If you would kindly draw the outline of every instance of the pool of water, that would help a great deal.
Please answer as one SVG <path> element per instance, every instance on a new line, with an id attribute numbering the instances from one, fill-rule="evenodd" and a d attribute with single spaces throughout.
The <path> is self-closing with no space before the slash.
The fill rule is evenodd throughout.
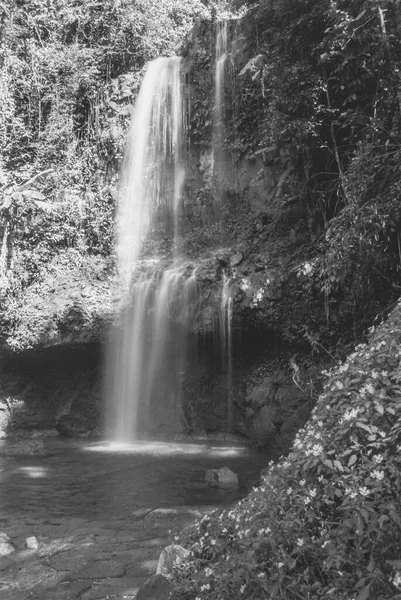
<path id="1" fill-rule="evenodd" d="M 268 462 L 266 455 L 240 445 L 221 442 L 178 442 L 145 441 L 130 445 L 117 445 L 57 439 L 46 441 L 48 455 L 36 457 L 1 457 L 0 462 L 0 507 L 4 518 L 27 515 L 40 519 L 57 516 L 72 517 L 78 516 L 87 519 L 100 519 L 107 514 L 107 520 L 124 516 L 139 508 L 196 504 L 212 504 L 229 502 L 245 493 L 250 484 L 258 480 L 260 471 Z M 206 469 L 228 466 L 238 474 L 241 487 L 236 491 L 218 490 L 205 485 L 204 480 Z"/>
<path id="2" fill-rule="evenodd" d="M 180 528 L 202 511 L 206 512 L 244 496 L 259 479 L 260 470 L 266 466 L 271 457 L 235 443 L 220 441 L 142 441 L 135 444 L 122 446 L 82 440 L 77 441 L 57 438 L 46 440 L 46 455 L 25 457 L 1 456 L 0 461 L 0 531 L 8 534 L 17 552 L 0 560 L 0 598 L 5 600 L 44 599 L 59 600 L 78 598 L 93 600 L 97 598 L 131 598 L 128 592 L 155 571 L 158 555 L 175 533 L 174 525 Z M 109 556 L 125 565 L 121 577 L 85 579 L 77 566 L 71 571 L 68 561 L 49 559 L 49 548 L 55 539 L 64 549 L 66 539 L 77 555 L 86 547 L 81 565 L 94 565 L 101 555 L 106 563 Z M 238 490 L 220 490 L 208 487 L 204 481 L 206 469 L 228 466 L 239 475 L 240 486 Z M 142 571 L 136 571 L 134 584 L 128 577 L 127 552 L 151 551 L 155 552 L 140 562 Z M 27 552 L 25 539 L 34 535 L 39 541 L 39 550 Z M 185 506 L 185 518 L 159 519 L 160 515 L 166 517 L 169 509 L 180 511 Z M 77 583 L 87 581 L 88 588 L 75 593 L 67 584 Z M 125 595 L 111 595 L 110 590 L 125 590 Z M 156 515 L 157 519 L 142 519 L 142 515 Z M 67 559 L 70 548 L 65 556 L 64 550 L 55 553 Z M 36 578 L 31 575 L 33 567 L 40 573 Z M 41 576 L 46 571 L 46 584 Z"/>

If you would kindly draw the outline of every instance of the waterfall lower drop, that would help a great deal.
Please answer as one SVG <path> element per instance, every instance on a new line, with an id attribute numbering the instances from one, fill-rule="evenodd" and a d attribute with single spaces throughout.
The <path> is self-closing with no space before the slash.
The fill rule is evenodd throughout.
<path id="1" fill-rule="evenodd" d="M 122 175 L 122 195 L 118 220 L 118 254 L 121 285 L 126 292 L 125 299 L 126 308 L 123 314 L 121 326 L 113 344 L 107 391 L 111 398 L 108 404 L 107 427 L 114 442 L 127 444 L 134 441 L 144 434 L 153 432 L 163 424 L 177 429 L 181 410 L 180 395 L 182 374 L 186 351 L 188 309 L 196 294 L 196 282 L 192 267 L 178 262 L 178 257 L 174 258 L 172 267 L 163 270 L 158 261 L 139 261 L 143 243 L 150 233 L 159 232 L 171 236 L 175 245 L 178 237 L 182 190 L 185 176 L 182 153 L 183 114 L 181 96 L 180 58 L 158 58 L 148 66 L 135 106 Z"/>

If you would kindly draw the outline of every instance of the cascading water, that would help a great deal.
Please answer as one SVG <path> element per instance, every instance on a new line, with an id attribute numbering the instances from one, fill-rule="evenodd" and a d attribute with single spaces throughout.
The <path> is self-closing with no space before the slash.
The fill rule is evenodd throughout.
<path id="1" fill-rule="evenodd" d="M 213 126 L 214 130 L 214 145 L 220 147 L 222 146 L 224 133 L 224 98 L 225 76 L 225 64 L 227 56 L 228 43 L 227 28 L 227 21 L 217 21 L 216 26 L 215 57 L 215 107 L 214 122 Z"/>
<path id="2" fill-rule="evenodd" d="M 223 365 L 225 371 L 227 383 L 227 428 L 230 432 L 232 428 L 232 347 L 232 307 L 233 301 L 230 286 L 232 282 L 231 277 L 228 277 L 224 272 L 223 277 L 223 284 L 221 304 L 221 322 L 220 326 L 221 334 L 221 342 Z"/>
<path id="3" fill-rule="evenodd" d="M 118 252 L 120 281 L 123 294 L 122 320 L 111 346 L 112 357 L 109 361 L 107 395 L 110 399 L 108 403 L 107 428 L 114 442 L 128 444 L 146 435 L 182 430 L 187 425 L 181 402 L 182 385 L 191 349 L 188 345 L 192 309 L 199 299 L 194 267 L 180 260 L 175 251 L 179 237 L 182 208 L 182 192 L 185 179 L 183 134 L 184 128 L 184 106 L 181 93 L 181 60 L 177 57 L 158 59 L 149 64 L 135 105 L 121 180 L 122 193 L 118 216 Z M 224 174 L 220 158 L 224 149 L 225 111 L 224 98 L 227 51 L 227 23 L 222 21 L 216 24 L 215 87 L 215 111 L 213 133 L 215 173 L 221 182 Z M 232 302 L 229 276 L 224 276 L 219 320 L 220 324 L 220 347 L 223 371 L 227 384 L 227 429 L 232 428 Z M 159 258 L 152 260 L 141 259 L 143 244 L 150 238 L 168 237 L 172 240 L 173 252 L 172 260 L 167 267 Z M 221 196 L 217 196 L 216 218 L 221 216 Z"/>
<path id="4" fill-rule="evenodd" d="M 118 221 L 119 226 L 118 253 L 120 273 L 122 278 L 129 282 L 143 243 L 151 226 L 161 225 L 166 233 L 172 234 L 175 241 L 178 235 L 178 223 L 181 195 L 185 174 L 182 157 L 182 143 L 183 115 L 181 93 L 180 57 L 158 58 L 149 64 L 135 106 L 122 173 L 122 199 L 120 206 Z"/>
<path id="5" fill-rule="evenodd" d="M 227 30 L 227 21 L 217 21 L 215 25 L 215 41 L 214 104 L 213 129 L 213 151 L 212 156 L 213 170 L 215 181 L 215 193 L 214 212 L 218 221 L 221 217 L 222 207 L 222 181 L 224 177 L 223 154 L 225 131 L 225 79 L 227 52 L 228 45 Z"/>
<path id="6" fill-rule="evenodd" d="M 172 267 L 163 270 L 157 260 L 138 267 L 141 249 L 148 234 L 161 231 L 172 238 L 175 245 L 178 237 L 182 190 L 185 175 L 182 153 L 183 114 L 181 96 L 180 58 L 159 58 L 150 64 L 146 72 L 135 107 L 127 148 L 122 177 L 123 190 L 118 219 L 119 229 L 118 252 L 121 283 L 126 289 L 126 305 L 121 327 L 113 348 L 112 372 L 108 388 L 111 399 L 107 425 L 115 442 L 128 443 L 164 424 L 174 429 L 180 419 L 180 396 L 182 373 L 185 361 L 188 309 L 196 294 L 196 282 L 192 267 L 180 264 L 175 256 Z"/>

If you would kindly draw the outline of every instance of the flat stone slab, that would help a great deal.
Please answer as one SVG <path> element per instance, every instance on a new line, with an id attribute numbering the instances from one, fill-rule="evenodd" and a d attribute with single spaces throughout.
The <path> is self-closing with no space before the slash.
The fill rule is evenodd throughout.
<path id="1" fill-rule="evenodd" d="M 81 569 L 72 571 L 66 578 L 66 580 L 85 579 L 100 580 L 112 578 L 120 578 L 125 576 L 127 565 L 114 559 L 105 561 L 106 560 L 90 562 Z"/>
<path id="2" fill-rule="evenodd" d="M 82 594 L 89 590 L 92 586 L 92 580 L 79 580 L 75 581 L 61 582 L 58 584 L 55 592 L 54 588 L 49 589 L 42 593 L 40 597 L 36 596 L 29 596 L 35 600 L 55 600 L 56 597 L 59 600 L 75 600 L 82 597 Z"/>
<path id="3" fill-rule="evenodd" d="M 118 579 L 114 579 L 110 581 L 93 582 L 90 589 L 86 590 L 83 594 L 79 596 L 79 600 L 107 600 L 105 599 L 113 600 L 122 597 L 126 600 L 134 598 L 143 581 L 128 577 Z"/>
<path id="4" fill-rule="evenodd" d="M 0 597 L 9 600 L 22 600 L 22 593 L 28 592 L 32 595 L 33 590 L 40 597 L 44 590 L 51 586 L 52 588 L 61 580 L 63 576 L 47 566 L 36 562 L 37 563 L 30 564 L 20 567 L 15 566 L 6 573 L 6 577 L 2 578 L 0 585 Z"/>

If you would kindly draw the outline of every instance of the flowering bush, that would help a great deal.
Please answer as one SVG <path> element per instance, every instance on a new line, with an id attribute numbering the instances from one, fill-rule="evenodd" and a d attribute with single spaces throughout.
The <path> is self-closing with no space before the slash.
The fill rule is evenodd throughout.
<path id="1" fill-rule="evenodd" d="M 246 498 L 227 510 L 205 517 L 186 534 L 180 542 L 191 549 L 191 563 L 175 578 L 177 598 L 189 600 L 252 598 L 310 599 L 327 598 L 353 600 L 401 598 L 401 518 L 400 494 L 401 476 L 401 302 L 386 323 L 370 333 L 369 343 L 358 346 L 346 362 L 327 373 L 326 384 L 308 423 L 298 434 L 289 455 L 270 465 L 261 485 Z"/>

